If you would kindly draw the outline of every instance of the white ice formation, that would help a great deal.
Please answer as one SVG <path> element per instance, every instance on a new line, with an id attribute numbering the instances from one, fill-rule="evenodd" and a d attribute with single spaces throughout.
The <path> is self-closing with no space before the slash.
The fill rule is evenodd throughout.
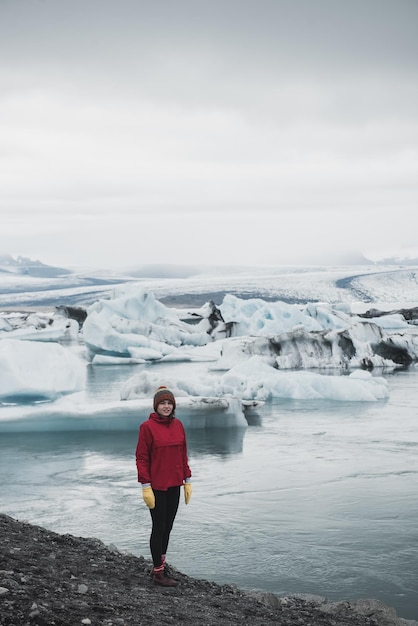
<path id="1" fill-rule="evenodd" d="M 149 365 L 165 363 L 164 382 L 175 392 L 186 425 L 195 428 L 245 426 L 249 416 L 262 403 L 287 398 L 309 401 L 320 399 L 338 401 L 381 401 L 388 397 L 388 384 L 382 373 L 416 362 L 418 358 L 418 328 L 414 311 L 395 310 L 383 315 L 377 311 L 362 315 L 353 313 L 348 304 L 290 304 L 280 301 L 267 302 L 259 298 L 243 299 L 227 294 L 218 308 L 210 301 L 198 309 L 176 309 L 165 306 L 148 290 L 133 284 L 115 290 L 111 298 L 98 301 L 87 309 L 82 330 L 77 322 L 59 315 L 1 315 L 0 320 L 0 361 L 3 371 L 0 391 L 0 430 L 29 429 L 132 429 L 148 415 L 154 390 L 161 382 L 161 373 Z M 144 364 L 141 373 L 128 378 L 120 387 L 120 400 L 97 403 L 88 402 L 83 395 L 85 373 L 89 363 L 95 366 L 111 364 Z M 186 375 L 176 364 L 192 364 Z"/>

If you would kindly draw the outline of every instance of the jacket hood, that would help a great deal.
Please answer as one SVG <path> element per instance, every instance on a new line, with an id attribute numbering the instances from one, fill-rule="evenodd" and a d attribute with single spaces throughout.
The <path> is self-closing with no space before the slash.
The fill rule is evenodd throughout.
<path id="1" fill-rule="evenodd" d="M 149 419 L 157 422 L 163 424 L 168 424 L 172 422 L 175 417 L 173 413 L 168 417 L 164 417 L 155 412 L 153 412 L 149 415 Z"/>

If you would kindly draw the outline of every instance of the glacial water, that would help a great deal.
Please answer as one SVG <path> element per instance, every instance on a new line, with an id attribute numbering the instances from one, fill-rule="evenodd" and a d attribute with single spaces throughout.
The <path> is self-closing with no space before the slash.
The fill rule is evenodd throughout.
<path id="1" fill-rule="evenodd" d="M 190 465 L 193 472 L 193 495 L 189 507 L 181 504 L 172 535 L 168 559 L 177 568 L 191 576 L 284 594 L 289 593 L 319 594 L 332 600 L 374 597 L 395 608 L 401 617 L 418 619 L 418 369 L 386 375 L 390 386 L 390 399 L 377 403 L 338 403 L 330 401 L 282 401 L 265 405 L 247 430 L 188 431 Z M 150 515 L 142 501 L 136 478 L 134 454 L 137 432 L 85 432 L 0 434 L 0 510 L 19 519 L 35 523 L 61 533 L 96 537 L 123 550 L 149 557 Z M 136 370 L 130 366 L 95 367 L 89 369 L 87 396 L 105 401 L 116 398 L 120 383 Z M 197 366 L 182 364 L 183 372 Z"/>

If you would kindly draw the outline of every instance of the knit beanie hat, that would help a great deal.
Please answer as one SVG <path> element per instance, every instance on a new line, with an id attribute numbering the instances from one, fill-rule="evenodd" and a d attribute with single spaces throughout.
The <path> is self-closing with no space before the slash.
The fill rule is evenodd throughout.
<path id="1" fill-rule="evenodd" d="M 154 410 L 157 411 L 158 404 L 165 400 L 169 400 L 173 405 L 173 412 L 176 407 L 176 402 L 173 393 L 165 386 L 161 386 L 156 390 L 153 401 Z"/>

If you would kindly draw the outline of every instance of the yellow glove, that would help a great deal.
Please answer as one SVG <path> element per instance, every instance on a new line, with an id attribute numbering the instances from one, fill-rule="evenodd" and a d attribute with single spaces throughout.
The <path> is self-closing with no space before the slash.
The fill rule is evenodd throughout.
<path id="1" fill-rule="evenodd" d="M 142 489 L 142 496 L 145 503 L 148 507 L 150 509 L 154 509 L 155 505 L 155 496 L 151 486 Z"/>
<path id="2" fill-rule="evenodd" d="M 185 483 L 184 486 L 184 497 L 186 506 L 189 503 L 192 493 L 192 487 L 191 483 Z"/>

